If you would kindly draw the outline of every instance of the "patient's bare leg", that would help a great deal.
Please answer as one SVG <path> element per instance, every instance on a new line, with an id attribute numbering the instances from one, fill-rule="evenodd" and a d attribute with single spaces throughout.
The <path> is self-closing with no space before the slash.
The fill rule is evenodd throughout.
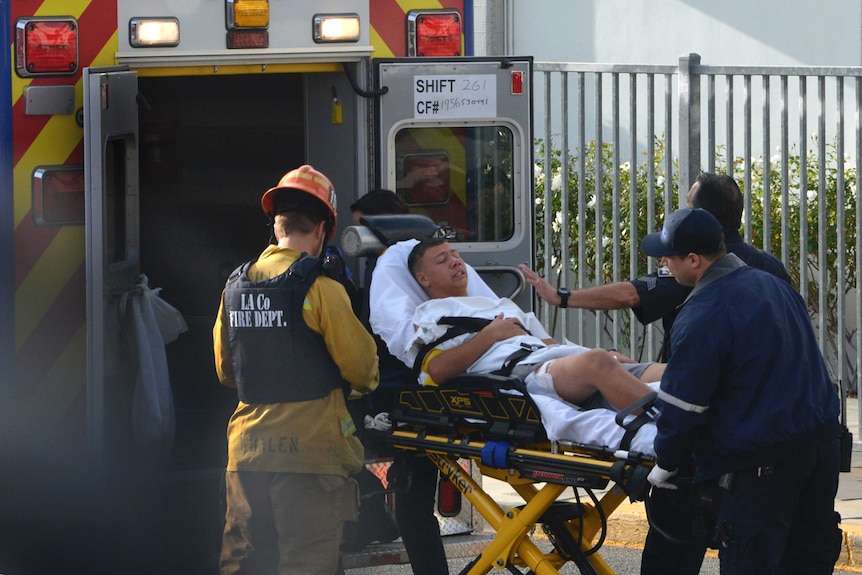
<path id="1" fill-rule="evenodd" d="M 625 408 L 651 391 L 647 385 L 629 372 L 604 349 L 593 349 L 587 352 L 554 360 L 547 366 L 547 372 L 553 379 L 555 390 L 560 397 L 569 402 L 578 405 L 582 403 L 597 391 L 601 393 L 608 402 L 619 409 Z"/>
<path id="2" fill-rule="evenodd" d="M 639 379 L 644 382 L 656 382 L 660 381 L 665 369 L 666 364 L 662 363 L 651 363 L 640 376 Z"/>

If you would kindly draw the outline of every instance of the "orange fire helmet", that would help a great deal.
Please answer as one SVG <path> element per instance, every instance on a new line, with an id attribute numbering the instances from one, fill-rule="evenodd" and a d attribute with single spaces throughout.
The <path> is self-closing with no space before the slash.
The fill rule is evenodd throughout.
<path id="1" fill-rule="evenodd" d="M 261 199 L 261 204 L 264 212 L 271 218 L 275 216 L 275 198 L 281 190 L 297 190 L 305 192 L 320 200 L 327 208 L 332 219 L 327 240 L 331 240 L 334 235 L 337 224 L 336 199 L 335 191 L 331 182 L 327 177 L 309 165 L 303 165 L 286 173 L 280 180 L 277 185 L 265 192 Z"/>

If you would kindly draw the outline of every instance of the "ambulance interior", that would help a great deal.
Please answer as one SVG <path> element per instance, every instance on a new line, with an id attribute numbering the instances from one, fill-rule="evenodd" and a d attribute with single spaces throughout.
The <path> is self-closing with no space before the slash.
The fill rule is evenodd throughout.
<path id="1" fill-rule="evenodd" d="M 343 125 L 333 126 L 329 116 L 332 91 L 348 94 L 343 74 L 252 75 L 139 78 L 141 271 L 148 276 L 150 287 L 162 287 L 161 297 L 183 313 L 190 330 L 167 348 L 177 412 L 177 436 L 173 458 L 177 467 L 217 467 L 223 454 L 223 426 L 235 402 L 235 392 L 218 385 L 213 365 L 211 331 L 225 279 L 238 265 L 257 256 L 270 240 L 270 227 L 260 207 L 261 195 L 288 170 L 308 161 L 339 182 L 355 180 L 355 130 L 349 125 L 355 112 L 345 101 Z M 504 240 L 513 234 L 511 178 L 506 174 L 511 133 L 494 127 L 405 129 L 395 138 L 399 156 L 399 192 L 413 212 L 427 214 L 436 222 L 451 227 L 459 240 Z M 345 190 L 338 186 L 340 229 L 350 223 L 349 205 L 366 191 L 362 185 Z"/>
<path id="2" fill-rule="evenodd" d="M 369 187 L 356 183 L 359 159 L 356 149 L 367 144 L 357 134 L 357 104 L 343 73 L 162 77 L 138 76 L 140 175 L 140 268 L 153 288 L 163 288 L 159 295 L 182 313 L 190 329 L 166 347 L 176 415 L 176 433 L 168 471 L 189 474 L 195 486 L 187 490 L 189 514 L 196 517 L 193 537 L 187 529 L 183 536 L 189 557 L 211 556 L 218 546 L 223 512 L 213 501 L 224 501 L 219 492 L 226 454 L 225 426 L 236 404 L 236 391 L 220 385 L 215 372 L 212 347 L 212 329 L 225 279 L 237 266 L 258 256 L 270 240 L 271 230 L 260 206 L 260 196 L 288 170 L 308 162 L 331 177 L 336 185 L 340 230 L 351 223 L 349 205 Z M 503 127 L 405 129 L 395 140 L 399 159 L 397 190 L 413 212 L 426 214 L 439 223 L 453 227 L 459 241 L 504 241 L 514 235 L 514 196 L 511 174 L 511 132 Z M 342 124 L 332 122 L 332 99 L 336 92 L 344 102 Z M 358 277 L 357 261 L 347 261 Z"/>
<path id="3" fill-rule="evenodd" d="M 177 427 L 171 466 L 175 469 L 201 469 L 222 467 L 225 454 L 225 424 L 236 402 L 236 392 L 220 385 L 215 372 L 212 348 L 212 330 L 222 288 L 230 272 L 240 264 L 256 257 L 269 242 L 270 232 L 260 206 L 260 196 L 289 169 L 306 161 L 303 75 L 196 77 L 139 78 L 139 98 L 141 271 L 148 276 L 150 287 L 162 287 L 161 297 L 182 312 L 190 330 L 166 347 L 175 402 Z"/>

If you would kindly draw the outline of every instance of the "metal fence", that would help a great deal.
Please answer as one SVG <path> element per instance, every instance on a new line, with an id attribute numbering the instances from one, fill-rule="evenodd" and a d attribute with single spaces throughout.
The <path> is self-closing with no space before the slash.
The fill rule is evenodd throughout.
<path id="1" fill-rule="evenodd" d="M 540 263 L 550 281 L 575 288 L 628 279 L 654 269 L 656 264 L 639 255 L 638 243 L 643 234 L 660 228 L 664 215 L 685 204 L 687 189 L 701 171 L 723 172 L 735 177 L 745 195 L 744 238 L 782 259 L 809 308 L 829 370 L 844 394 L 854 395 L 860 384 L 862 305 L 856 286 L 856 271 L 860 266 L 860 222 L 856 174 L 862 152 L 862 68 L 830 67 L 747 67 L 702 65 L 696 53 L 681 57 L 675 66 L 535 63 L 537 220 L 542 233 L 538 239 Z M 632 357 L 656 358 L 660 345 L 660 325 L 641 326 L 629 310 L 601 312 L 574 309 L 565 314 L 544 304 L 538 311 L 555 333 L 581 343 L 626 350 Z M 859 425 L 855 412 L 850 423 Z"/>

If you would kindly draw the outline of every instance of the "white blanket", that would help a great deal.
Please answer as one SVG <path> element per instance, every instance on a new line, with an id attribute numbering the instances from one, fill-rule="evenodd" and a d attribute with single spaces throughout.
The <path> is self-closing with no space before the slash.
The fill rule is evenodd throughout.
<path id="1" fill-rule="evenodd" d="M 447 329 L 436 325 L 437 318 L 445 316 L 496 317 L 487 315 L 500 306 L 506 306 L 505 317 L 518 316 L 533 336 L 524 336 L 525 342 L 535 343 L 550 337 L 533 314 L 524 312 L 511 301 L 498 298 L 473 268 L 468 265 L 468 295 L 480 297 L 452 298 L 427 301 L 427 296 L 407 269 L 407 258 L 417 240 L 409 240 L 392 245 L 379 259 L 373 274 L 370 292 L 370 321 L 372 329 L 383 339 L 391 353 L 409 366 L 413 366 L 420 344 L 433 341 Z M 565 401 L 553 392 L 536 389 L 528 383 L 531 396 L 539 410 L 548 438 L 553 441 L 560 440 L 617 448 L 626 430 L 615 423 L 616 412 L 600 409 L 584 410 Z M 553 358 L 580 352 L 587 349 L 576 345 L 559 345 L 548 347 L 530 355 L 526 362 L 547 361 Z M 469 371 L 484 372 L 498 369 L 511 351 L 498 347 L 485 354 Z M 655 424 L 647 424 L 640 428 L 629 449 L 654 455 Z M 460 339 L 451 340 L 455 346 Z"/>

